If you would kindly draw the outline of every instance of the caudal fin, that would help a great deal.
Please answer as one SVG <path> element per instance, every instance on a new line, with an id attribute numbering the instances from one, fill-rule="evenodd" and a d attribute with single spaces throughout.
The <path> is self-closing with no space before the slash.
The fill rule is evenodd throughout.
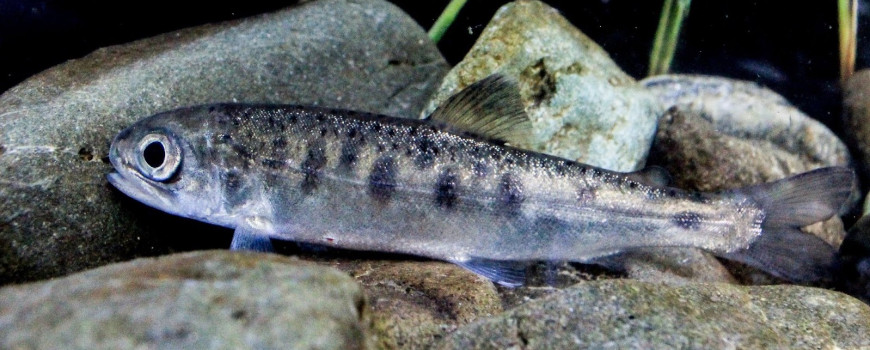
<path id="1" fill-rule="evenodd" d="M 741 262 L 761 269 L 775 276 L 799 283 L 812 283 L 828 279 L 836 261 L 836 252 L 833 247 L 817 237 L 800 231 L 800 227 L 828 219 L 837 213 L 850 194 L 853 186 L 854 176 L 852 170 L 842 167 L 830 167 L 815 170 L 777 181 L 739 189 L 734 192 L 746 195 L 759 203 L 765 213 L 761 236 L 746 249 L 725 254 L 723 257 Z"/>

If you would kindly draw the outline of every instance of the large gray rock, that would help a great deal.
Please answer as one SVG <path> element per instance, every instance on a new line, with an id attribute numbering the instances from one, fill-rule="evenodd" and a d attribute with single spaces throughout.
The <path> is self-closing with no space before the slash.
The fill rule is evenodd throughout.
<path id="1" fill-rule="evenodd" d="M 405 116 L 417 115 L 448 67 L 425 33 L 411 18 L 389 3 L 377 0 L 323 0 L 308 2 L 278 12 L 230 22 L 187 29 L 115 47 L 106 48 L 38 74 L 0 96 L 0 283 L 46 278 L 133 257 L 164 253 L 177 237 L 194 234 L 203 227 L 177 229 L 185 223 L 149 212 L 111 189 L 104 177 L 112 168 L 105 160 L 109 143 L 118 131 L 139 119 L 159 111 L 208 102 L 254 102 L 315 104 Z M 204 240 L 226 239 L 227 235 L 200 234 Z"/>
<path id="2" fill-rule="evenodd" d="M 441 87 L 427 107 L 427 113 L 455 93 L 478 80 L 496 72 L 517 78 L 525 106 L 534 127 L 532 141 L 514 146 L 550 154 L 617 171 L 632 171 L 642 167 L 654 134 L 657 120 L 662 110 L 655 99 L 617 66 L 603 49 L 572 25 L 554 9 L 539 1 L 518 1 L 506 5 L 499 9 L 468 54 L 445 78 Z"/>
<path id="3" fill-rule="evenodd" d="M 441 349 L 569 349 L 586 348 L 651 349 L 729 349 L 853 349 L 870 347 L 870 307 L 844 294 L 821 289 L 791 286 L 744 287 L 723 284 L 691 284 L 677 288 L 628 280 L 608 280 L 582 283 L 546 298 L 527 303 L 496 317 L 485 319 L 459 329 L 434 348 Z"/>
<path id="4" fill-rule="evenodd" d="M 640 82 L 660 100 L 665 109 L 675 106 L 685 112 L 699 115 L 711 123 L 717 132 L 737 138 L 770 144 L 769 148 L 794 155 L 803 163 L 817 167 L 824 166 L 848 165 L 851 159 L 846 145 L 830 130 L 821 123 L 808 116 L 789 103 L 786 99 L 772 91 L 754 83 L 719 77 L 692 75 L 664 75 L 647 78 Z M 794 171 L 787 165 L 771 163 L 770 169 L 786 175 Z"/>
<path id="5" fill-rule="evenodd" d="M 362 349 L 367 347 L 365 301 L 362 290 L 354 280 L 340 271 L 275 255 L 221 251 L 204 251 L 120 263 L 58 279 L 0 289 L 0 349 L 130 349 L 134 348 L 223 349 L 255 348 L 260 349 Z"/>

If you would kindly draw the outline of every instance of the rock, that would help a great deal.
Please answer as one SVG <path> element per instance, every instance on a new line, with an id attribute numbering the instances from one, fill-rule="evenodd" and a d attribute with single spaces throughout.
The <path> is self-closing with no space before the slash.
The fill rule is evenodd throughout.
<path id="1" fill-rule="evenodd" d="M 740 139 L 765 142 L 778 151 L 792 154 L 801 162 L 815 167 L 840 165 L 848 166 L 851 159 L 846 146 L 835 134 L 822 124 L 801 112 L 781 96 L 754 83 L 718 77 L 685 75 L 663 75 L 647 78 L 640 82 L 660 100 L 665 109 L 675 106 L 685 112 L 700 115 L 711 123 L 713 129 L 720 133 Z M 771 171 L 787 175 L 793 173 L 792 164 L 772 163 Z"/>
<path id="2" fill-rule="evenodd" d="M 602 258 L 596 259 L 597 262 L 613 270 L 622 272 L 626 277 L 636 280 L 654 283 L 663 283 L 671 285 L 681 285 L 694 282 L 707 283 L 737 283 L 736 279 L 729 272 L 715 257 L 699 249 L 675 248 L 652 248 L 637 249 Z"/>
<path id="3" fill-rule="evenodd" d="M 506 311 L 534 300 L 538 300 L 559 292 L 564 289 L 583 282 L 621 278 L 626 278 L 625 274 L 612 269 L 593 264 L 583 264 L 567 262 L 540 262 L 527 269 L 527 279 L 526 284 L 514 288 L 500 286 L 496 286 L 502 299 L 502 305 Z"/>
<path id="4" fill-rule="evenodd" d="M 497 72 L 517 79 L 526 109 L 533 122 L 534 129 L 532 141 L 515 146 L 562 157 L 617 171 L 633 171 L 643 166 L 655 130 L 656 122 L 662 111 L 655 99 L 612 61 L 604 50 L 573 26 L 554 9 L 538 1 L 517 1 L 506 5 L 499 9 L 468 54 L 445 78 L 440 89 L 429 103 L 426 114 L 451 95 L 480 79 Z"/>
<path id="5" fill-rule="evenodd" d="M 438 262 L 334 259 L 328 262 L 333 266 L 348 272 L 362 285 L 370 302 L 373 342 L 378 349 L 417 349 L 426 347 L 457 328 L 482 317 L 492 316 L 502 312 L 501 300 L 492 283 L 485 279 L 453 264 Z"/>
<path id="6" fill-rule="evenodd" d="M 352 278 L 337 270 L 271 254 L 239 253 L 224 251 L 201 251 L 156 258 L 146 258 L 108 266 L 49 281 L 0 288 L 0 347 L 9 349 L 96 348 L 165 348 L 362 349 L 367 347 L 365 301 L 362 289 Z"/>
<path id="7" fill-rule="evenodd" d="M 38 74 L 0 96 L 0 265 L 0 283 L 18 282 L 55 276 L 138 256 L 160 254 L 186 246 L 200 247 L 228 245 L 228 233 L 219 233 L 150 210 L 118 193 L 104 180 L 111 167 L 106 160 L 109 143 L 118 131 L 139 119 L 159 111 L 189 105 L 221 101 L 314 104 L 404 116 L 416 115 L 448 67 L 423 30 L 409 17 L 389 3 L 377 0 L 323 0 L 308 2 L 284 10 L 247 19 L 187 29 L 123 45 L 101 49 Z M 196 243 L 190 244 L 178 237 L 191 237 Z"/>
<path id="8" fill-rule="evenodd" d="M 595 271 L 592 266 L 566 263 L 552 264 L 540 263 L 528 268 L 528 280 L 524 286 L 513 288 L 497 286 L 488 280 L 454 264 L 435 261 L 384 260 L 384 254 L 329 249 L 325 248 L 313 249 L 310 245 L 301 250 L 297 245 L 277 242 L 276 249 L 283 254 L 291 254 L 305 260 L 331 266 L 348 273 L 360 283 L 365 291 L 369 305 L 371 323 L 370 332 L 375 349 L 410 349 L 427 348 L 458 328 L 482 318 L 491 317 L 517 305 L 546 296 L 581 281 L 602 278 L 615 278 L 606 271 Z"/>
<path id="9" fill-rule="evenodd" d="M 870 346 L 870 340 L 865 336 L 870 329 L 870 307 L 844 294 L 821 289 L 792 286 L 743 287 L 724 284 L 692 284 L 676 287 L 625 280 L 609 280 L 582 283 L 545 298 L 527 303 L 496 317 L 481 320 L 459 329 L 433 348 L 440 349 L 485 349 L 654 348 L 714 349 L 729 348 L 858 348 Z"/>
<path id="10" fill-rule="evenodd" d="M 857 167 L 860 172 L 862 182 L 866 184 L 870 182 L 870 70 L 866 69 L 857 72 L 843 85 L 844 105 L 844 110 L 843 121 L 845 126 L 844 131 L 848 140 L 856 152 L 855 156 Z"/>

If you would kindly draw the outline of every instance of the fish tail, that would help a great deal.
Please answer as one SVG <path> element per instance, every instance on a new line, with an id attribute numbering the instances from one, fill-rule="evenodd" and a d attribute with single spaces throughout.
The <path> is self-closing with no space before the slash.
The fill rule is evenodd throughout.
<path id="1" fill-rule="evenodd" d="M 814 235 L 803 233 L 799 228 L 804 226 L 828 219 L 836 214 L 849 196 L 853 188 L 854 176 L 852 170 L 842 167 L 829 167 L 811 171 L 773 182 L 748 187 L 734 191 L 747 196 L 759 204 L 764 213 L 761 235 L 748 248 L 725 254 L 723 257 L 762 269 L 775 276 L 799 283 L 816 283 L 830 278 L 837 261 L 836 250 L 829 244 Z"/>

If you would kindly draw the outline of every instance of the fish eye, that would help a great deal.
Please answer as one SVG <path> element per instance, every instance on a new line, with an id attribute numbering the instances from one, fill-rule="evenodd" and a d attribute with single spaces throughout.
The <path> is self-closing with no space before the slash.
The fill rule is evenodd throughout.
<path id="1" fill-rule="evenodd" d="M 154 133 L 144 136 L 141 140 L 138 147 L 138 167 L 141 174 L 151 180 L 163 182 L 173 177 L 179 168 L 181 163 L 181 152 L 179 147 L 170 138 L 163 134 Z"/>

